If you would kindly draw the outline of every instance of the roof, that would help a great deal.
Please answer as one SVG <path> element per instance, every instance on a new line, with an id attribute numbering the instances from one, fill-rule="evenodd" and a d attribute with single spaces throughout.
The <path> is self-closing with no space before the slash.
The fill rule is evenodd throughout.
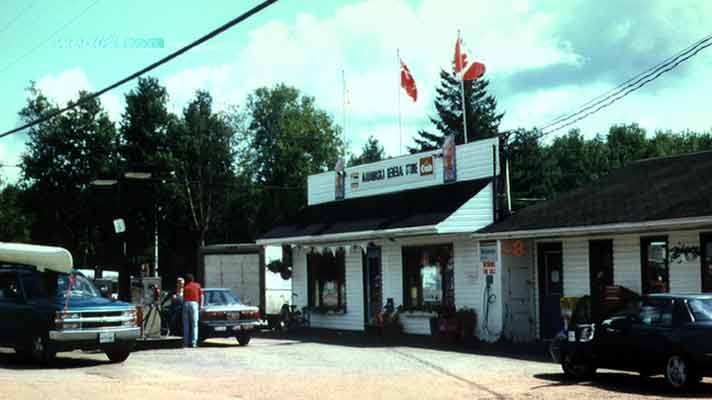
<path id="1" fill-rule="evenodd" d="M 479 230 L 478 233 L 492 233 L 562 228 L 681 219 L 712 216 L 712 179 L 706 178 L 712 176 L 712 151 L 707 151 L 670 157 L 648 159 L 634 162 L 624 167 L 614 170 L 608 175 L 583 187 L 561 194 L 557 198 L 530 206 L 501 221 Z"/>
<path id="2" fill-rule="evenodd" d="M 71 273 L 73 262 L 72 257 L 68 250 L 58 247 L 43 246 L 17 243 L 0 243 L 0 262 L 32 266 L 36 267 L 38 271 L 50 270 L 65 273 Z"/>
<path id="3" fill-rule="evenodd" d="M 485 178 L 401 191 L 393 193 L 349 199 L 318 204 L 306 207 L 294 217 L 282 224 L 273 228 L 260 236 L 258 240 L 276 239 L 326 235 L 431 226 L 440 223 L 487 186 L 491 179 Z"/>

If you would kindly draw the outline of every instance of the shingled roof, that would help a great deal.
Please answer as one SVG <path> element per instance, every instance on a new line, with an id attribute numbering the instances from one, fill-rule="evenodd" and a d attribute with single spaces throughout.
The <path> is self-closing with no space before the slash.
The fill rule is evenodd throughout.
<path id="1" fill-rule="evenodd" d="M 361 232 L 380 230 L 431 226 L 443 221 L 484 188 L 492 179 L 486 178 L 408 190 L 374 196 L 360 197 L 308 206 L 293 218 L 261 235 L 258 239 L 262 240 Z"/>
<path id="2" fill-rule="evenodd" d="M 707 151 L 676 156 L 641 160 L 615 170 L 608 175 L 590 184 L 562 194 L 551 200 L 542 202 L 523 209 L 499 222 L 479 230 L 478 233 L 490 233 L 590 226 L 610 224 L 633 223 L 708 216 L 712 216 L 712 151 Z"/>

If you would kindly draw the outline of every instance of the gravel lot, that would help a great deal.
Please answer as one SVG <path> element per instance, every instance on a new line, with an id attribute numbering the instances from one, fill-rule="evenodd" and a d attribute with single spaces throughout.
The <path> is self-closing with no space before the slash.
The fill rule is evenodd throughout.
<path id="1" fill-rule="evenodd" d="M 273 337 L 254 338 L 248 347 L 239 347 L 234 340 L 213 339 L 199 349 L 168 349 L 135 352 L 124 364 L 110 365 L 103 354 L 63 353 L 54 365 L 42 368 L 18 362 L 10 350 L 0 349 L 0 399 L 125 399 L 129 398 L 178 399 L 391 399 L 503 399 L 653 398 L 679 395 L 667 389 L 662 378 L 641 379 L 638 375 L 604 371 L 592 382 L 576 383 L 565 381 L 558 365 L 549 362 L 537 351 L 501 347 L 470 350 L 425 348 L 416 344 L 388 347 L 357 339 L 332 335 L 304 338 L 298 340 Z M 700 387 L 682 395 L 688 398 L 712 398 L 712 380 L 707 379 Z"/>

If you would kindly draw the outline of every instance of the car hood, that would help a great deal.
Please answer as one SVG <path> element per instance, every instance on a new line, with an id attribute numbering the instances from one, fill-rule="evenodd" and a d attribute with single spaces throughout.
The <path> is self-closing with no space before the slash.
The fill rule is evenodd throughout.
<path id="1" fill-rule="evenodd" d="M 259 311 L 258 307 L 241 304 L 234 304 L 232 305 L 210 306 L 204 306 L 204 311 L 215 312 L 243 311 Z"/>
<path id="2" fill-rule="evenodd" d="M 77 297 L 73 298 L 70 298 L 67 309 L 77 311 L 83 309 L 91 309 L 114 310 L 119 311 L 133 308 L 133 305 L 125 302 L 112 300 L 101 297 Z M 58 297 L 56 304 L 63 308 L 65 307 L 66 300 Z"/>

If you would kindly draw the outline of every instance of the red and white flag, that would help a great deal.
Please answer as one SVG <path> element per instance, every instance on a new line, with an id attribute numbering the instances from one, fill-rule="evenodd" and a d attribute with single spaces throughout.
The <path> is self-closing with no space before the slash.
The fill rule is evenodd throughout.
<path id="1" fill-rule="evenodd" d="M 417 101 L 417 88 L 414 79 L 405 63 L 404 63 L 402 59 L 400 60 L 401 66 L 401 73 L 400 71 L 401 79 L 401 86 L 406 92 L 409 97 L 415 102 Z"/>
<path id="2" fill-rule="evenodd" d="M 462 39 L 458 36 L 455 47 L 454 64 L 455 74 L 463 80 L 475 80 L 485 74 L 485 65 L 478 62 L 469 63 L 467 59 L 467 53 L 462 42 Z"/>

